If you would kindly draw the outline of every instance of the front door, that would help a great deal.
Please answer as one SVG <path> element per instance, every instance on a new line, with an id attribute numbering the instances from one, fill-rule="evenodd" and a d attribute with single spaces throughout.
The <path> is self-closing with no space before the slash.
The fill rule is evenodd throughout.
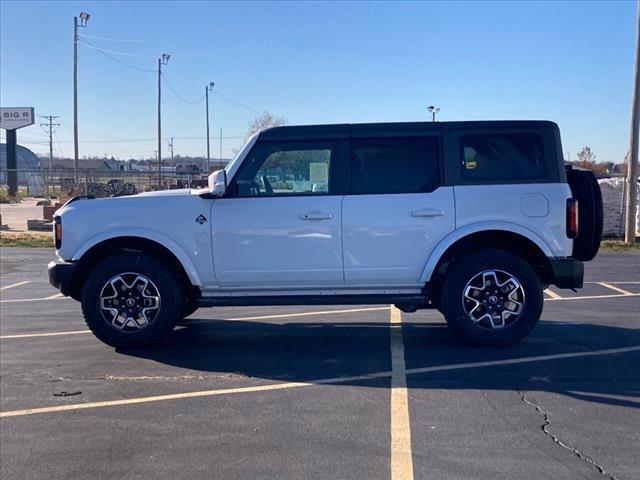
<path id="1" fill-rule="evenodd" d="M 332 141 L 259 142 L 244 161 L 231 183 L 225 197 L 215 200 L 212 209 L 212 245 L 216 278 L 221 287 L 304 289 L 315 286 L 339 286 L 344 284 L 343 273 L 341 227 L 341 195 L 332 195 L 330 179 L 335 162 L 335 145 Z"/>

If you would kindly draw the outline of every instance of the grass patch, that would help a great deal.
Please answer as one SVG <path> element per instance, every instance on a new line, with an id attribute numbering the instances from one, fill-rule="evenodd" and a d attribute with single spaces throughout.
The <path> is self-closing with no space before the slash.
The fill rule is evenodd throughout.
<path id="1" fill-rule="evenodd" d="M 2 231 L 0 234 L 0 247 L 48 247 L 53 248 L 53 240 L 51 232 L 41 233 L 33 233 L 11 232 Z"/>
<path id="2" fill-rule="evenodd" d="M 624 251 L 633 252 L 640 252 L 640 241 L 637 240 L 633 243 L 627 244 L 622 240 L 602 240 L 600 250 L 603 251 L 626 252 Z"/>

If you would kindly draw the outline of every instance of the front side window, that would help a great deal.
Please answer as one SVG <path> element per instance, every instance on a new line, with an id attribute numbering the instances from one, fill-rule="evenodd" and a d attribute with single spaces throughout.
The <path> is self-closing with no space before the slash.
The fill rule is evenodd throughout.
<path id="1" fill-rule="evenodd" d="M 322 144 L 290 143 L 266 143 L 257 145 L 249 156 L 244 161 L 235 179 L 235 195 L 242 197 L 265 196 L 329 194 L 329 182 L 333 148 L 331 143 Z"/>
<path id="2" fill-rule="evenodd" d="M 438 163 L 438 140 L 434 137 L 418 137 L 414 138 L 396 138 L 352 139 L 351 170 L 352 194 L 414 193 L 431 192 L 439 186 Z"/>
<path id="3" fill-rule="evenodd" d="M 462 178 L 469 180 L 502 180 L 535 179 L 544 178 L 546 171 L 542 135 L 535 133 L 507 133 L 503 134 L 483 134 L 461 135 L 460 140 L 460 153 L 462 161 Z"/>

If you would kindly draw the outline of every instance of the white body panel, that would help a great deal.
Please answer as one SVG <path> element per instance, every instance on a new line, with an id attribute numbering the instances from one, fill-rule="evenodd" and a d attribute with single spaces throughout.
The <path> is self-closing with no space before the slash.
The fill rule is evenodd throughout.
<path id="1" fill-rule="evenodd" d="M 62 217 L 63 241 L 56 255 L 65 260 L 78 260 L 93 246 L 108 239 L 126 236 L 144 238 L 157 242 L 171 251 L 181 263 L 193 284 L 199 286 L 215 283 L 212 261 L 209 223 L 199 224 L 195 220 L 200 214 L 208 218 L 212 200 L 204 199 L 188 190 L 176 190 L 150 194 L 104 199 L 78 200 L 68 205 L 56 213 Z"/>
<path id="2" fill-rule="evenodd" d="M 430 193 L 375 195 L 359 195 L 345 196 L 343 206 L 344 267 L 345 281 L 346 285 L 362 285 L 388 283 L 415 285 L 420 283 L 424 266 L 431 252 L 439 242 L 455 228 L 455 215 L 453 187 L 441 187 Z"/>
<path id="3" fill-rule="evenodd" d="M 221 287 L 249 287 L 305 285 L 313 286 L 324 285 L 343 285 L 341 222 L 341 196 L 320 196 L 309 196 L 258 198 L 224 198 L 215 200 L 212 209 L 212 243 L 216 276 Z"/>
<path id="4" fill-rule="evenodd" d="M 199 287 L 205 296 L 291 295 L 338 295 L 419 293 L 445 251 L 457 241 L 473 233 L 490 230 L 510 231 L 528 238 L 548 257 L 571 257 L 573 241 L 566 236 L 566 200 L 572 196 L 568 183 L 440 187 L 432 193 L 375 195 L 262 197 L 212 199 L 202 195 L 206 191 L 180 190 L 148 193 L 128 197 L 74 201 L 58 212 L 62 219 L 63 239 L 57 254 L 62 260 L 77 261 L 94 246 L 110 238 L 137 237 L 154 241 L 171 251 L 183 266 L 192 284 Z M 256 141 L 254 136 L 225 170 L 230 180 Z"/>
<path id="5" fill-rule="evenodd" d="M 572 197 L 568 184 L 559 183 L 541 184 L 532 184 L 458 186 L 454 187 L 456 202 L 456 229 L 461 229 L 469 225 L 490 223 L 515 225 L 520 231 L 524 230 L 527 238 L 539 237 L 544 244 L 539 246 L 550 257 L 569 257 L 572 251 L 572 241 L 566 236 L 566 200 Z"/>

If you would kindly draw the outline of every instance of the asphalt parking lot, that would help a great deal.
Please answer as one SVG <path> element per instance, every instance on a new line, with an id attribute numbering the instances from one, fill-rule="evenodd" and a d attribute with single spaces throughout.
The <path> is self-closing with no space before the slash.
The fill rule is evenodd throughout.
<path id="1" fill-rule="evenodd" d="M 542 322 L 526 340 L 508 349 L 479 349 L 461 345 L 448 331 L 440 314 L 427 310 L 408 315 L 388 306 L 262 307 L 201 309 L 179 326 L 164 347 L 117 351 L 97 341 L 85 328 L 77 302 L 61 297 L 47 283 L 45 269 L 53 250 L 6 248 L 1 251 L 0 302 L 0 475 L 4 480 L 31 478 L 119 478 L 326 479 L 464 479 L 471 478 L 640 479 L 640 254 L 604 253 L 586 266 L 586 286 L 577 293 L 553 288 L 547 293 Z"/>

